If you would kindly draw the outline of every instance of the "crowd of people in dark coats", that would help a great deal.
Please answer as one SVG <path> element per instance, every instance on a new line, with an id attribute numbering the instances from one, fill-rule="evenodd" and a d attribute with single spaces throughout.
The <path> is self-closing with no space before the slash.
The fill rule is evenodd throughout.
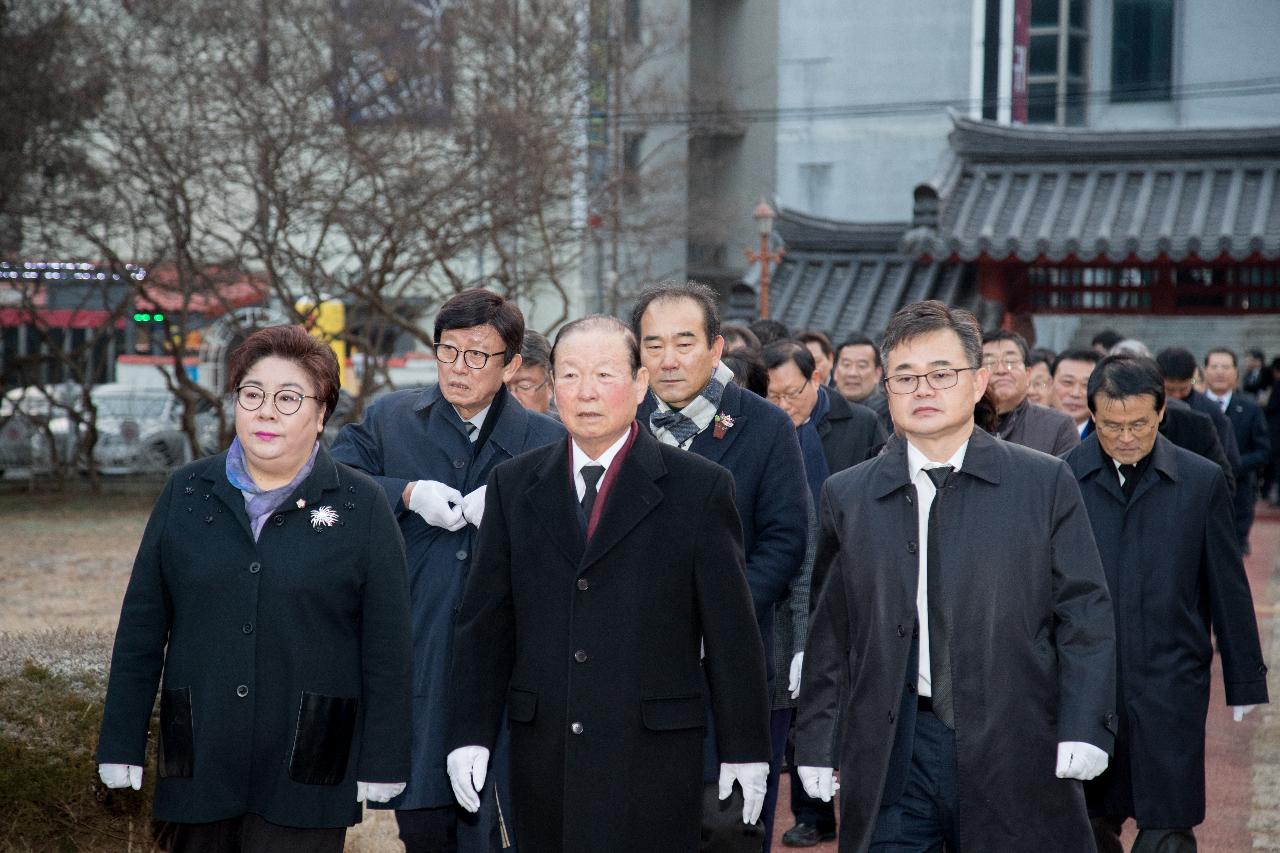
<path id="1" fill-rule="evenodd" d="M 1045 352 L 1011 329 L 981 331 L 973 314 L 935 301 L 911 304 L 895 314 L 881 338 L 790 329 L 775 320 L 721 324 L 714 291 L 692 282 L 646 288 L 627 322 L 595 314 L 563 325 L 552 342 L 529 329 L 515 304 L 486 290 L 464 291 L 443 304 L 433 326 L 439 383 L 381 397 L 326 450 L 317 440 L 337 392 L 333 357 L 278 328 L 234 358 L 238 440 L 232 450 L 175 472 L 149 523 L 121 614 L 98 760 L 105 785 L 140 787 L 149 710 L 163 673 L 156 815 L 178 826 L 176 851 L 338 850 L 359 805 L 392 809 L 407 853 L 524 849 L 528 853 L 768 853 L 777 815 L 790 814 L 783 845 L 807 848 L 838 837 L 840 851 L 1120 851 L 1123 824 L 1137 822 L 1136 851 L 1190 851 L 1204 814 L 1204 751 L 1211 657 L 1220 654 L 1226 698 L 1237 721 L 1268 697 L 1258 629 L 1244 564 L 1255 503 L 1277 488 L 1280 387 L 1258 352 L 1161 350 L 1106 332 L 1089 347 Z M 782 772 L 791 774 L 790 803 L 777 803 Z"/>

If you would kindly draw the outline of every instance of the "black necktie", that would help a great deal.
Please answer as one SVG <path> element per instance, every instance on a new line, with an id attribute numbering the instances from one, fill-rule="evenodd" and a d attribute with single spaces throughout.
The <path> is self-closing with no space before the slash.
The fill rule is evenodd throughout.
<path id="1" fill-rule="evenodd" d="M 949 728 L 955 728 L 952 687 L 949 628 L 944 605 L 939 524 L 939 508 L 947 482 L 954 469 L 950 466 L 941 466 L 925 470 L 935 487 L 936 492 L 930 507 L 928 522 L 927 564 L 926 569 L 929 628 L 930 674 L 933 713 Z"/>
<path id="2" fill-rule="evenodd" d="M 597 485 L 605 471 L 604 467 L 599 465 L 587 465 L 579 469 L 585 484 L 585 489 L 581 504 L 589 526 L 593 508 L 597 495 Z"/>
<path id="3" fill-rule="evenodd" d="M 1121 485 L 1122 491 L 1127 498 L 1131 497 L 1136 488 L 1138 476 L 1138 470 L 1137 465 L 1131 464 L 1120 464 L 1118 471 L 1119 475 L 1124 479 Z"/>
<path id="4" fill-rule="evenodd" d="M 476 439 L 477 428 L 475 424 L 469 421 L 463 421 L 463 427 L 469 441 L 474 442 Z"/>

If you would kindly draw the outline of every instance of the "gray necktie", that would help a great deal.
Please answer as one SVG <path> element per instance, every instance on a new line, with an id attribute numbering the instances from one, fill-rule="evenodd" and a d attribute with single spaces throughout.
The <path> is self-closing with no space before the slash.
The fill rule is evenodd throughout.
<path id="1" fill-rule="evenodd" d="M 581 503 L 589 525 L 594 503 L 597 497 L 597 485 L 605 471 L 604 467 L 599 465 L 585 465 L 580 470 L 586 487 Z"/>
<path id="2" fill-rule="evenodd" d="M 936 490 L 928 516 L 927 587 L 929 629 L 930 673 L 933 712 L 948 728 L 955 729 L 954 715 L 949 628 L 944 605 L 939 524 L 940 505 L 949 477 L 955 469 L 951 466 L 941 466 L 925 470 Z"/>
<path id="3" fill-rule="evenodd" d="M 463 427 L 466 433 L 466 435 L 469 441 L 474 443 L 476 441 L 478 430 L 475 424 L 469 421 L 463 421 Z"/>

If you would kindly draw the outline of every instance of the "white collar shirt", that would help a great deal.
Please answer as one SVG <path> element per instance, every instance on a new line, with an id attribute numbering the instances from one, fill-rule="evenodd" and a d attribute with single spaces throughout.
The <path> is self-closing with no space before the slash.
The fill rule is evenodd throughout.
<path id="1" fill-rule="evenodd" d="M 615 458 L 630 437 L 630 430 L 626 430 L 622 436 L 596 459 L 591 459 L 578 445 L 576 441 L 572 441 L 572 469 L 574 473 L 574 482 L 578 501 L 581 502 L 585 494 L 586 484 L 581 472 L 583 467 L 589 465 L 598 465 L 605 469 L 597 485 L 598 489 Z"/>
<path id="2" fill-rule="evenodd" d="M 929 469 L 949 465 L 957 471 L 961 469 L 969 441 L 965 442 L 946 463 L 939 463 L 931 461 L 908 440 L 907 445 L 907 459 L 910 479 L 916 490 L 917 497 L 916 504 L 918 523 L 918 580 L 916 601 L 918 629 L 918 686 L 919 696 L 932 697 L 930 671 L 931 661 L 929 643 L 927 568 L 928 542 L 928 517 L 936 492 L 933 482 L 925 471 Z"/>

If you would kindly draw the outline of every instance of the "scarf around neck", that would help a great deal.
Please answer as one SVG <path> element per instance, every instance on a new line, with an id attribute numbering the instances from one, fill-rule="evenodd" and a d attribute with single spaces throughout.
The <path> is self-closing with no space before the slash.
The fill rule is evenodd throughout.
<path id="1" fill-rule="evenodd" d="M 267 519 L 311 473 L 318 453 L 319 441 L 314 445 L 307 461 L 289 483 L 276 489 L 266 490 L 257 485 L 248 471 L 240 441 L 236 436 L 227 453 L 225 470 L 228 481 L 242 492 L 247 513 L 256 542 Z"/>
<path id="2" fill-rule="evenodd" d="M 685 449 L 693 438 L 709 426 L 717 413 L 726 385 L 733 380 L 733 372 L 721 362 L 715 369 L 710 379 L 694 400 L 680 410 L 675 410 L 657 397 L 657 408 L 650 414 L 649 425 L 652 433 L 660 442 Z"/>

